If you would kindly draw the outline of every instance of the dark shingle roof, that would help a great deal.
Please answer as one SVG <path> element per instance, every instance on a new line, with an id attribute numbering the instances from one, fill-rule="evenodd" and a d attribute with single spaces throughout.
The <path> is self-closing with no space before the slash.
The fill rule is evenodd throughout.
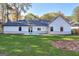
<path id="1" fill-rule="evenodd" d="M 72 23 L 72 25 L 73 27 L 78 26 L 79 26 L 79 22 L 76 22 Z"/>
<path id="2" fill-rule="evenodd" d="M 70 21 L 66 18 L 63 16 L 60 15 L 56 17 L 52 20 L 48 21 L 49 20 L 39 19 L 27 20 L 19 20 L 15 22 L 8 21 L 8 22 L 3 25 L 6 26 L 48 26 L 48 25 L 59 17 L 62 17 L 66 22 L 70 24 Z"/>
<path id="3" fill-rule="evenodd" d="M 50 21 L 44 20 L 19 20 L 15 22 L 8 21 L 8 22 L 3 25 L 6 26 L 31 26 L 29 25 L 36 26 L 48 26 L 48 22 Z"/>

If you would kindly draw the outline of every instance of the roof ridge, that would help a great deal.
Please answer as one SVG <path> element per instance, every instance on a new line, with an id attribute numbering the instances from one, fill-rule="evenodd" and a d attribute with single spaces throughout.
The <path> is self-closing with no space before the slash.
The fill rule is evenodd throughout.
<path id="1" fill-rule="evenodd" d="M 53 17 L 53 21 L 52 18 L 50 23 L 54 21 L 59 17 L 62 17 L 67 23 L 71 25 L 67 20 L 69 20 L 63 15 L 57 15 L 54 19 Z"/>

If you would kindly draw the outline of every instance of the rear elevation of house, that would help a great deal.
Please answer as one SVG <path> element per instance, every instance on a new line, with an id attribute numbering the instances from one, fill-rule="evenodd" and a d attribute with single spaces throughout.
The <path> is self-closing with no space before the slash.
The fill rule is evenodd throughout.
<path id="1" fill-rule="evenodd" d="M 41 19 L 37 20 L 39 19 L 35 20 L 36 19 L 32 20 L 18 20 L 14 22 L 9 21 L 4 24 L 3 27 L 3 32 L 7 34 L 24 34 L 28 35 L 35 34 L 33 35 L 42 34 L 71 34 L 71 26 L 68 20 L 68 18 L 67 20 L 64 16 L 60 15 L 51 20 L 50 21 L 46 20 L 39 20 Z"/>

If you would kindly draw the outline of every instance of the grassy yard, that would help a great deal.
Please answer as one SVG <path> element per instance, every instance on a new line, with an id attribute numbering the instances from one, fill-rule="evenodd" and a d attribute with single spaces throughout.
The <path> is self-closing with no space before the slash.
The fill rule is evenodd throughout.
<path id="1" fill-rule="evenodd" d="M 54 47 L 50 45 L 50 42 L 56 40 L 79 40 L 79 36 L 63 36 L 65 35 L 61 36 L 63 35 L 57 36 L 59 35 L 55 36 L 57 35 L 42 36 L 34 36 L 20 35 L 5 35 L 7 34 L 3 35 L 5 34 L 0 34 L 0 54 L 8 55 L 12 55 L 10 56 L 15 55 L 13 56 L 18 55 L 20 55 L 29 56 L 27 55 L 32 56 L 40 56 L 38 55 L 42 56 L 46 55 L 44 56 L 63 56 L 67 55 L 71 56 L 74 55 L 74 56 L 78 55 L 79 57 L 79 52 L 64 51 L 61 50 Z"/>

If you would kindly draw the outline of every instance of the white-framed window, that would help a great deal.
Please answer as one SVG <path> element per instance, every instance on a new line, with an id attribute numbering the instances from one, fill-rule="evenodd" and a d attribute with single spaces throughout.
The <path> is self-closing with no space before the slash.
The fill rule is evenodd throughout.
<path id="1" fill-rule="evenodd" d="M 37 28 L 38 31 L 41 31 L 41 28 Z"/>
<path id="2" fill-rule="evenodd" d="M 23 28 L 19 27 L 19 31 L 23 30 L 21 29 Z"/>
<path id="3" fill-rule="evenodd" d="M 63 27 L 60 27 L 60 31 L 63 32 Z"/>
<path id="4" fill-rule="evenodd" d="M 50 31 L 53 31 L 53 27 L 50 27 Z"/>

